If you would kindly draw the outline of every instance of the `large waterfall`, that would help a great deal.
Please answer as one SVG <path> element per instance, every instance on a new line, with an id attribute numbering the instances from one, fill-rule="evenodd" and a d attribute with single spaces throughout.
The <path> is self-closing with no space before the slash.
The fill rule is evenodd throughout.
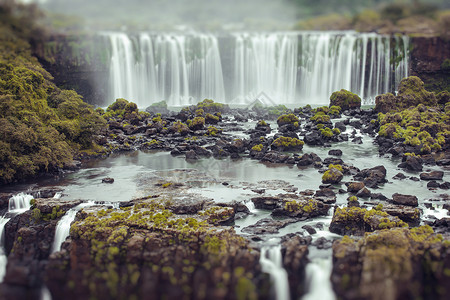
<path id="1" fill-rule="evenodd" d="M 268 104 L 327 104 L 332 92 L 344 88 L 360 95 L 366 104 L 372 104 L 376 95 L 391 91 L 408 74 L 408 57 L 409 41 L 407 37 L 394 37 L 348 31 L 349 32 L 296 32 L 211 34 L 197 33 L 141 33 L 133 36 L 123 33 L 104 33 L 110 45 L 111 56 L 110 71 L 110 99 L 123 98 L 135 102 L 142 108 L 165 99 L 170 106 L 176 106 L 192 104 L 207 98 L 220 102 L 235 104 L 248 104 L 257 99 Z"/>

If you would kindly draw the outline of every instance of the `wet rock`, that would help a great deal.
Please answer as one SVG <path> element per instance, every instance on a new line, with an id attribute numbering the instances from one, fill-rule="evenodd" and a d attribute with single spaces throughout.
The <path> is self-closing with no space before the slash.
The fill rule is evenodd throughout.
<path id="1" fill-rule="evenodd" d="M 415 208 L 408 206 L 389 204 L 384 204 L 382 210 L 390 215 L 399 217 L 402 221 L 406 222 L 412 226 L 416 226 L 419 225 L 420 221 L 420 212 L 418 208 Z"/>
<path id="2" fill-rule="evenodd" d="M 450 164 L 450 159 L 446 158 L 442 158 L 444 159 L 440 159 L 436 160 L 436 164 L 439 166 L 449 166 Z"/>
<path id="3" fill-rule="evenodd" d="M 332 169 L 327 170 L 323 176 L 322 178 L 322 182 L 325 183 L 336 184 L 340 182 L 343 178 L 343 173 L 335 168 L 330 168 Z"/>
<path id="4" fill-rule="evenodd" d="M 102 183 L 105 183 L 110 184 L 114 183 L 114 178 L 111 178 L 107 177 L 109 178 L 104 178 L 102 179 Z"/>
<path id="5" fill-rule="evenodd" d="M 345 237 L 340 241 L 333 242 L 333 268 L 331 278 L 334 289 L 338 298 L 345 299 L 445 299 L 450 291 L 448 284 L 448 278 L 443 274 L 444 270 L 440 268 L 431 268 L 435 264 L 448 266 L 450 262 L 448 249 L 428 225 L 415 229 L 395 228 L 395 229 L 379 231 L 368 234 L 360 240 L 355 240 Z M 433 280 L 423 280 L 431 275 Z"/>
<path id="6" fill-rule="evenodd" d="M 369 198 L 371 195 L 370 189 L 369 191 L 365 186 L 364 188 L 363 188 L 356 193 L 356 196 L 359 198 Z"/>
<path id="7" fill-rule="evenodd" d="M 351 142 L 355 143 L 356 144 L 360 144 L 364 143 L 362 141 L 362 137 L 358 136 L 360 137 L 356 137 L 351 140 Z"/>
<path id="8" fill-rule="evenodd" d="M 324 143 L 321 136 L 319 132 L 314 130 L 314 131 L 311 132 L 305 135 L 304 140 L 304 142 L 308 145 L 323 145 Z"/>
<path id="9" fill-rule="evenodd" d="M 283 260 L 283 265 L 288 275 L 288 278 L 290 290 L 290 296 L 294 299 L 298 299 L 305 293 L 304 286 L 297 283 L 305 281 L 305 271 L 307 263 L 309 262 L 308 257 L 308 247 L 309 241 L 307 238 L 303 238 L 297 235 L 290 236 L 282 243 L 283 253 L 284 251 Z"/>
<path id="10" fill-rule="evenodd" d="M 275 216 L 286 216 L 296 218 L 311 218 L 323 215 L 327 215 L 330 205 L 322 202 L 315 199 L 284 199 L 285 202 L 284 205 L 273 210 L 272 215 Z"/>
<path id="11" fill-rule="evenodd" d="M 420 179 L 423 180 L 442 180 L 444 175 L 444 172 L 442 171 L 432 171 L 428 173 L 424 173 L 426 172 L 420 174 Z"/>
<path id="12" fill-rule="evenodd" d="M 305 229 L 308 233 L 312 235 L 313 234 L 317 233 L 317 232 L 312 226 L 308 225 L 301 226 L 303 227 L 301 228 Z"/>
<path id="13" fill-rule="evenodd" d="M 423 167 L 422 165 L 423 163 L 422 159 L 420 157 L 408 155 L 404 155 L 402 161 L 403 162 L 398 165 L 399 168 L 404 168 L 411 171 L 422 171 Z"/>
<path id="14" fill-rule="evenodd" d="M 384 166 L 376 166 L 376 167 L 365 169 L 357 173 L 354 177 L 354 179 L 359 181 L 363 181 L 366 186 L 370 188 L 377 188 L 379 184 L 382 184 L 386 182 L 386 170 Z"/>
<path id="15" fill-rule="evenodd" d="M 282 200 L 283 199 L 281 199 L 277 197 L 255 197 L 250 200 L 254 203 L 256 209 L 262 209 L 271 210 L 275 209 Z"/>
<path id="16" fill-rule="evenodd" d="M 311 244 L 319 249 L 330 249 L 332 246 L 332 241 L 329 240 L 324 237 L 320 237 Z"/>
<path id="17" fill-rule="evenodd" d="M 338 149 L 332 149 L 334 150 L 329 150 L 328 155 L 338 156 L 342 156 L 342 150 Z"/>
<path id="18" fill-rule="evenodd" d="M 186 160 L 197 160 L 198 158 L 198 157 L 195 151 L 194 150 L 190 150 L 186 152 L 185 155 Z"/>
<path id="19" fill-rule="evenodd" d="M 342 208 L 336 207 L 330 226 L 330 232 L 342 235 L 353 235 L 362 236 L 364 233 L 380 229 L 396 227 L 403 227 L 408 225 L 402 221 L 397 217 L 391 216 L 385 212 L 375 209 L 369 210 L 369 211 L 363 208 L 353 207 L 346 207 Z"/>
<path id="20" fill-rule="evenodd" d="M 347 192 L 352 193 L 356 193 L 362 189 L 365 188 L 365 184 L 362 182 L 350 182 L 347 187 Z"/>
<path id="21" fill-rule="evenodd" d="M 341 132 L 342 133 L 346 131 L 346 124 L 345 126 L 344 122 L 340 121 L 338 122 L 336 122 L 335 127 L 336 128 L 338 128 Z"/>
<path id="22" fill-rule="evenodd" d="M 430 180 L 427 184 L 427 188 L 430 189 L 436 189 L 440 187 L 440 184 L 437 182 L 433 180 L 431 182 Z"/>
<path id="23" fill-rule="evenodd" d="M 402 180 L 408 178 L 402 173 L 397 173 L 393 178 L 393 179 Z"/>
<path id="24" fill-rule="evenodd" d="M 265 234 L 274 234 L 279 232 L 279 229 L 283 228 L 292 223 L 296 222 L 297 221 L 293 219 L 279 220 L 274 220 L 270 218 L 265 218 L 260 220 L 256 223 L 252 225 L 246 227 L 242 229 L 242 232 L 250 234 L 258 235 Z"/>
<path id="25" fill-rule="evenodd" d="M 415 207 L 419 206 L 418 205 L 418 199 L 416 196 L 412 195 L 405 195 L 397 193 L 396 193 L 392 195 L 393 199 L 392 201 L 394 204 L 410 206 Z"/>
<path id="26" fill-rule="evenodd" d="M 442 189 L 450 189 L 450 182 L 445 182 L 439 185 L 441 186 L 438 186 Z"/>

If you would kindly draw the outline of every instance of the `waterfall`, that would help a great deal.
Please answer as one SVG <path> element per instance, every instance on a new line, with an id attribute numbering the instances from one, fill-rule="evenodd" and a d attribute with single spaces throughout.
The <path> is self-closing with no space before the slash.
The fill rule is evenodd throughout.
<path id="1" fill-rule="evenodd" d="M 141 33 L 137 35 L 130 35 L 123 33 L 103 33 L 111 47 L 110 76 L 110 99 L 123 98 L 135 102 L 142 108 L 163 100 L 172 106 L 190 105 L 207 98 L 220 102 L 235 104 L 250 104 L 257 99 L 268 104 L 328 104 L 331 93 L 341 89 L 347 89 L 361 96 L 365 104 L 373 104 L 376 95 L 392 91 L 404 77 L 408 76 L 409 52 L 409 37 L 379 35 L 374 33 L 359 33 L 351 31 L 335 32 L 288 32 L 254 33 L 244 32 L 213 34 L 191 32 L 187 33 Z"/>
<path id="2" fill-rule="evenodd" d="M 26 194 L 22 193 L 18 193 L 20 194 L 15 195 L 9 199 L 8 212 L 15 213 L 21 213 L 25 211 L 30 209 L 31 205 L 30 202 L 33 198 L 33 196 L 31 195 Z"/>
<path id="3" fill-rule="evenodd" d="M 7 258 L 4 248 L 4 236 L 3 238 L 4 233 L 4 229 L 6 224 L 10 219 L 5 217 L 0 217 L 0 283 L 3 282 L 4 277 L 6 272 Z"/>
<path id="4" fill-rule="evenodd" d="M 288 278 L 287 273 L 282 264 L 281 245 L 277 244 L 279 245 L 273 246 L 265 246 L 261 247 L 260 262 L 263 272 L 270 274 L 272 285 L 273 283 L 274 295 L 274 299 L 281 300 L 286 300 L 290 299 L 290 294 L 289 289 Z"/>
<path id="5" fill-rule="evenodd" d="M 331 256 L 326 258 L 314 258 L 306 267 L 306 278 L 307 292 L 302 298 L 302 300 L 313 300 L 317 299 L 326 300 L 332 300 L 336 299 L 334 292 L 332 288 L 330 278 L 332 269 L 332 265 Z"/>
<path id="6" fill-rule="evenodd" d="M 0 283 L 3 282 L 4 277 L 6 273 L 7 259 L 7 255 L 4 248 L 4 232 L 6 223 L 11 219 L 11 215 L 20 214 L 31 208 L 30 202 L 34 196 L 22 193 L 18 194 L 13 196 L 9 199 L 8 210 L 7 215 L 0 217 Z"/>
<path id="7" fill-rule="evenodd" d="M 83 208 L 94 205 L 94 201 L 80 204 L 75 207 L 68 210 L 64 216 L 59 220 L 56 228 L 55 233 L 54 241 L 52 246 L 51 253 L 53 253 L 61 250 L 61 246 L 66 239 L 69 235 L 70 231 L 70 225 L 75 219 L 77 212 Z"/>

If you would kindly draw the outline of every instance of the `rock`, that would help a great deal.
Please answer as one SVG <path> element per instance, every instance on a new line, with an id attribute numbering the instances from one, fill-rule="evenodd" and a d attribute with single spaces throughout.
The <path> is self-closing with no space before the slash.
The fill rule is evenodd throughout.
<path id="1" fill-rule="evenodd" d="M 366 186 L 372 188 L 377 188 L 379 184 L 382 184 L 386 182 L 385 178 L 386 176 L 386 170 L 384 166 L 377 166 L 369 169 L 365 169 L 357 173 L 354 177 L 354 179 L 359 181 L 363 181 Z"/>
<path id="2" fill-rule="evenodd" d="M 438 186 L 442 189 L 450 189 L 450 182 L 445 182 L 439 185 L 441 186 Z"/>
<path id="3" fill-rule="evenodd" d="M 317 232 L 312 226 L 308 225 L 301 226 L 303 227 L 301 228 L 305 229 L 308 233 L 312 235 L 313 234 L 317 233 Z"/>
<path id="4" fill-rule="evenodd" d="M 397 217 L 389 215 L 385 212 L 376 209 L 368 210 L 356 207 L 347 207 L 341 208 L 337 207 L 333 215 L 329 230 L 334 233 L 342 235 L 355 235 L 362 236 L 366 232 L 368 232 L 381 229 L 407 226 L 407 224 L 402 221 Z"/>
<path id="5" fill-rule="evenodd" d="M 315 130 L 305 135 L 304 140 L 304 142 L 308 145 L 323 145 L 324 143 L 320 134 L 318 131 Z"/>
<path id="6" fill-rule="evenodd" d="M 406 176 L 402 173 L 398 173 L 392 178 L 394 179 L 401 180 L 406 179 Z"/>
<path id="7" fill-rule="evenodd" d="M 114 178 L 111 178 L 107 177 L 109 178 L 104 178 L 102 179 L 102 183 L 105 183 L 110 184 L 114 183 Z"/>
<path id="8" fill-rule="evenodd" d="M 260 220 L 255 224 L 246 227 L 242 229 L 242 232 L 250 234 L 258 235 L 265 234 L 274 234 L 279 232 L 279 229 L 283 228 L 292 223 L 296 222 L 296 220 L 292 219 L 278 220 L 274 220 L 269 218 L 265 218 Z"/>
<path id="9" fill-rule="evenodd" d="M 344 176 L 342 172 L 334 168 L 331 168 L 325 172 L 322 178 L 322 182 L 325 183 L 336 184 L 340 182 L 343 178 L 343 176 Z"/>
<path id="10" fill-rule="evenodd" d="M 332 149 L 334 150 L 329 150 L 328 155 L 338 156 L 342 156 L 342 150 L 338 149 Z"/>
<path id="11" fill-rule="evenodd" d="M 405 195 L 397 193 L 396 193 L 391 197 L 393 197 L 393 201 L 392 201 L 394 204 L 403 205 L 415 207 L 419 206 L 418 205 L 418 199 L 416 196 L 410 195 Z"/>
<path id="12" fill-rule="evenodd" d="M 350 141 L 356 144 L 360 144 L 364 143 L 362 141 L 362 137 L 356 137 Z"/>
<path id="13" fill-rule="evenodd" d="M 359 198 L 369 198 L 371 196 L 371 192 L 365 187 L 363 188 L 356 193 L 356 196 Z"/>
<path id="14" fill-rule="evenodd" d="M 198 158 L 198 157 L 195 151 L 194 150 L 190 150 L 186 152 L 185 155 L 186 160 L 197 160 Z"/>
<path id="15" fill-rule="evenodd" d="M 361 106 L 361 99 L 359 96 L 344 89 L 342 89 L 339 91 L 333 92 L 331 96 L 330 97 L 330 107 L 333 106 L 337 106 L 341 107 L 342 111 L 343 111 L 351 109 L 360 108 Z"/>
<path id="16" fill-rule="evenodd" d="M 429 189 L 433 189 L 440 188 L 440 184 L 437 182 L 433 180 L 434 181 L 429 181 L 427 184 L 427 188 Z"/>
<path id="17" fill-rule="evenodd" d="M 288 278 L 290 290 L 290 296 L 294 299 L 298 299 L 304 294 L 304 290 L 303 286 L 297 283 L 305 281 L 305 272 L 307 263 L 309 262 L 308 257 L 308 246 L 310 239 L 301 237 L 297 235 L 287 237 L 286 241 L 282 241 L 282 249 L 284 249 L 283 266 L 286 271 L 288 275 Z"/>
<path id="18" fill-rule="evenodd" d="M 362 189 L 365 188 L 365 184 L 362 182 L 350 182 L 348 186 L 347 187 L 347 192 L 352 193 L 356 193 Z"/>
<path id="19" fill-rule="evenodd" d="M 286 216 L 296 218 L 311 218 L 324 215 L 327 215 L 330 205 L 324 203 L 315 199 L 302 199 L 298 200 L 294 199 L 284 199 L 285 202 L 284 205 L 273 210 L 272 215 L 275 216 Z"/>
<path id="20" fill-rule="evenodd" d="M 337 299 L 446 299 L 450 291 L 448 280 L 443 269 L 434 269 L 430 271 L 431 265 L 448 265 L 450 261 L 449 254 L 446 247 L 429 226 L 423 226 L 416 229 L 396 228 L 389 230 L 378 231 L 365 235 L 362 239 L 356 240 L 346 237 L 333 243 L 333 267 L 331 279 Z M 422 279 L 429 277 L 431 272 L 434 280 L 427 281 Z"/>
<path id="21" fill-rule="evenodd" d="M 444 172 L 442 171 L 432 171 L 428 173 L 424 173 L 426 172 L 420 174 L 420 179 L 423 180 L 442 180 L 444 175 Z"/>
<path id="22" fill-rule="evenodd" d="M 404 168 L 411 171 L 422 171 L 423 167 L 422 166 L 423 163 L 421 158 L 416 156 L 406 155 L 404 155 L 402 161 L 403 162 L 398 165 L 399 168 Z"/>
<path id="23" fill-rule="evenodd" d="M 330 249 L 332 246 L 332 241 L 328 240 L 324 237 L 320 237 L 311 244 L 319 249 Z"/>
<path id="24" fill-rule="evenodd" d="M 275 209 L 282 200 L 280 198 L 276 197 L 255 197 L 250 200 L 254 203 L 256 209 L 264 209 L 271 210 Z"/>
<path id="25" fill-rule="evenodd" d="M 406 222 L 412 226 L 416 226 L 419 225 L 420 221 L 420 212 L 418 208 L 415 208 L 408 206 L 389 204 L 384 204 L 382 210 L 390 215 L 399 217 L 402 221 Z"/>

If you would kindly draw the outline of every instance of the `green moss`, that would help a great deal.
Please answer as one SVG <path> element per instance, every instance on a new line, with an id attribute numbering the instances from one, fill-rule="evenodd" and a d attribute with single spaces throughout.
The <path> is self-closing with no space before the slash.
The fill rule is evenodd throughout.
<path id="1" fill-rule="evenodd" d="M 359 96 L 344 89 L 339 90 L 341 91 L 337 91 L 333 93 L 330 97 L 330 107 L 335 106 L 337 106 L 344 110 L 346 110 L 354 108 L 359 108 L 361 105 L 361 99 Z"/>
<path id="2" fill-rule="evenodd" d="M 324 123 L 330 123 L 330 116 L 326 115 L 323 111 L 318 111 L 314 116 L 310 118 L 315 124 Z"/>
<path id="3" fill-rule="evenodd" d="M 280 148 L 286 150 L 301 150 L 304 144 L 304 142 L 296 138 L 286 137 L 283 136 L 276 139 L 272 142 L 272 147 L 276 148 Z"/>
<path id="4" fill-rule="evenodd" d="M 254 146 L 250 149 L 254 151 L 261 152 L 263 149 L 263 145 L 261 144 L 259 144 Z"/>
<path id="5" fill-rule="evenodd" d="M 288 124 L 293 124 L 294 126 L 298 128 L 299 126 L 299 118 L 293 114 L 285 114 L 278 117 L 277 122 L 278 126 L 282 126 Z M 296 126 L 295 125 L 296 123 Z"/>

